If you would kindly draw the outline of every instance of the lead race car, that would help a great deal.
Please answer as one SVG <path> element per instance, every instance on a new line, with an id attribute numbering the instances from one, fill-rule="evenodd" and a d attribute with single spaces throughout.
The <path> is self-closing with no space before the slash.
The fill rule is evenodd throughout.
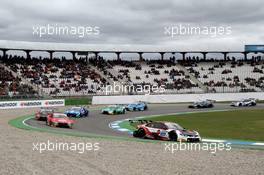
<path id="1" fill-rule="evenodd" d="M 89 110 L 83 107 L 73 107 L 71 108 L 66 110 L 65 113 L 68 117 L 79 117 L 77 118 L 83 117 L 87 117 L 89 114 Z"/>
<path id="2" fill-rule="evenodd" d="M 46 124 L 49 126 L 58 127 L 58 126 L 72 128 L 74 123 L 74 120 L 72 120 L 68 117 L 67 116 L 66 114 L 60 113 L 52 113 L 54 114 L 49 114 L 47 118 Z"/>
<path id="3" fill-rule="evenodd" d="M 210 108 L 214 107 L 213 102 L 213 100 L 206 100 L 202 101 L 194 102 L 193 104 L 188 106 L 190 108 Z"/>
<path id="4" fill-rule="evenodd" d="M 231 103 L 230 106 L 237 107 L 241 107 L 252 106 L 256 106 L 257 102 L 256 103 L 256 99 L 252 98 L 248 98 L 250 99 L 245 99 L 240 101 L 236 101 Z"/>
<path id="5" fill-rule="evenodd" d="M 108 106 L 102 109 L 101 112 L 103 114 L 112 114 L 110 115 L 119 114 L 125 114 L 126 112 L 126 110 L 125 105 L 112 105 Z"/>
<path id="6" fill-rule="evenodd" d="M 137 126 L 137 130 L 133 132 L 133 136 L 139 138 L 146 138 L 158 140 L 177 141 L 196 142 L 200 142 L 201 138 L 198 132 L 194 130 L 188 130 L 180 126 L 179 124 L 170 122 L 156 121 L 152 121 Z"/>

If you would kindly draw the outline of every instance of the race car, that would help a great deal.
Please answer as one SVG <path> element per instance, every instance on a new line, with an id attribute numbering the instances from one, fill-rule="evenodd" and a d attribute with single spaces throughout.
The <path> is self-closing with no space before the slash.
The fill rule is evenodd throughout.
<path id="1" fill-rule="evenodd" d="M 147 104 L 144 102 L 135 102 L 137 103 L 132 103 L 125 106 L 127 107 L 125 107 L 127 111 L 137 111 L 135 110 L 142 111 L 149 109 L 148 108 Z"/>
<path id="2" fill-rule="evenodd" d="M 187 106 L 190 108 L 210 108 L 214 107 L 213 102 L 212 100 L 205 100 L 203 101 L 195 102 L 191 105 Z"/>
<path id="3" fill-rule="evenodd" d="M 102 109 L 101 112 L 103 114 L 125 114 L 126 110 L 124 105 L 112 105 L 108 106 Z"/>
<path id="4" fill-rule="evenodd" d="M 71 120 L 69 117 L 68 118 L 66 114 L 60 113 L 52 113 L 54 114 L 49 114 L 47 118 L 46 124 L 49 126 L 58 127 L 65 127 L 72 128 L 74 123 L 74 120 Z"/>
<path id="5" fill-rule="evenodd" d="M 68 117 L 87 117 L 89 113 L 88 109 L 87 109 L 83 107 L 73 107 L 71 108 L 66 110 L 65 113 Z"/>
<path id="6" fill-rule="evenodd" d="M 43 108 L 45 107 L 42 108 L 35 113 L 35 119 L 37 120 L 46 121 L 47 120 L 47 116 L 50 114 L 53 114 L 54 113 L 54 109 L 50 108 Z"/>
<path id="7" fill-rule="evenodd" d="M 137 126 L 137 130 L 133 132 L 133 136 L 139 138 L 145 138 L 158 140 L 175 141 L 195 142 L 197 142 L 201 141 L 201 138 L 198 132 L 193 130 L 188 130 L 180 126 L 179 124 L 170 122 L 156 121 L 152 121 L 154 122 L 150 122 L 143 124 L 141 124 Z"/>
<path id="8" fill-rule="evenodd" d="M 246 99 L 239 101 L 232 102 L 230 106 L 237 107 L 253 106 L 256 106 L 257 102 L 256 104 L 256 99 L 250 98 L 248 99 Z"/>

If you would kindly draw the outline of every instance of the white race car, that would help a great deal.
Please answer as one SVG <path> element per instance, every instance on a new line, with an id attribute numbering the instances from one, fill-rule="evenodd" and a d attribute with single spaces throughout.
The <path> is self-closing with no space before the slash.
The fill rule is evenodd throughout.
<path id="1" fill-rule="evenodd" d="M 236 101 L 231 103 L 231 106 L 238 107 L 252 106 L 256 106 L 257 102 L 256 104 L 256 99 L 250 98 L 249 99 L 245 99 L 240 101 Z"/>
<path id="2" fill-rule="evenodd" d="M 200 142 L 201 138 L 198 132 L 194 130 L 189 130 L 182 127 L 179 124 L 170 122 L 158 121 L 151 122 L 153 121 L 143 124 L 137 126 L 137 130 L 133 132 L 133 136 L 136 137 L 141 138 L 145 138 L 157 140 L 176 141 L 195 142 Z"/>

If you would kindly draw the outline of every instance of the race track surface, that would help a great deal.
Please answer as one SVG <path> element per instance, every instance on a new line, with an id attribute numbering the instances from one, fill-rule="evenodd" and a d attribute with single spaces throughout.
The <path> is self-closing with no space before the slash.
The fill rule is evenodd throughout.
<path id="1" fill-rule="evenodd" d="M 24 175 L 29 175 L 33 174 L 40 175 L 56 175 L 61 174 L 70 175 L 74 174 L 83 175 L 143 175 L 147 174 L 156 175 L 170 175 L 175 174 L 184 175 L 197 174 L 201 175 L 210 174 L 233 174 L 238 175 L 263 174 L 264 170 L 264 150 L 248 149 L 234 147 L 229 151 L 218 151 L 214 154 L 209 151 L 182 151 L 178 150 L 173 153 L 164 150 L 165 146 L 162 142 L 154 143 L 133 142 L 119 139 L 100 139 L 88 137 L 80 137 L 28 130 L 19 129 L 9 125 L 8 122 L 21 116 L 28 116 L 33 114 L 38 109 L 13 109 L 11 110 L 0 110 L 0 174 L 15 175 L 19 174 Z M 144 115 L 153 114 L 172 113 L 185 111 L 189 111 L 185 105 L 168 105 L 151 105 L 149 111 L 128 113 L 126 115 L 110 116 L 101 115 L 99 111 L 92 111 L 90 117 L 86 119 L 81 119 L 76 125 L 76 129 L 81 129 L 94 133 L 120 136 L 124 134 L 108 128 L 108 123 L 116 120 Z M 87 151 L 82 154 L 72 151 L 48 151 L 41 153 L 33 150 L 33 143 L 41 143 L 46 141 L 69 143 L 99 143 L 100 151 Z M 215 109 L 225 109 L 230 107 L 224 104 L 216 104 Z M 39 127 L 45 127 L 47 126 L 36 123 L 32 123 Z M 62 112 L 65 108 L 59 108 Z M 258 106 L 263 108 L 263 105 Z M 61 128 L 56 129 L 61 130 Z"/>
<path id="2" fill-rule="evenodd" d="M 123 116 L 122 114 L 118 115 L 110 115 L 100 114 L 100 110 L 96 110 L 90 111 L 89 117 L 76 119 L 74 118 L 76 121 L 73 130 L 85 132 L 95 134 L 110 136 L 123 136 L 128 134 L 126 133 L 117 131 L 109 128 L 109 123 L 113 122 L 113 121 L 142 116 L 153 115 L 166 114 L 184 112 L 200 111 L 221 110 L 228 110 L 255 109 L 264 108 L 264 104 L 259 104 L 254 107 L 240 107 L 238 108 L 229 106 L 229 104 L 223 104 L 219 103 L 214 105 L 216 106 L 212 108 L 198 109 L 189 109 L 187 104 L 157 104 L 149 105 L 149 109 L 145 111 L 126 112 Z M 35 119 L 31 119 L 26 121 L 26 123 L 32 126 L 43 128 L 51 128 L 48 126 L 46 126 L 45 122 L 41 121 L 36 121 Z M 68 130 L 70 129 L 64 128 L 55 128 L 62 130 Z"/>

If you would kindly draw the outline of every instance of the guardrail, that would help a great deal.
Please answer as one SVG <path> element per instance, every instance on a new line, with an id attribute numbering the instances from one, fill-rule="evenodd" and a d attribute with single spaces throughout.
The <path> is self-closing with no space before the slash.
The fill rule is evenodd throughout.
<path id="1" fill-rule="evenodd" d="M 218 101 L 216 102 L 227 101 L 237 101 L 242 99 L 253 98 L 260 100 L 264 100 L 264 93 L 262 92 L 253 92 L 251 93 L 214 93 L 192 94 L 178 94 L 156 95 L 137 95 L 115 96 L 94 96 L 92 100 L 92 104 L 122 104 L 133 103 L 137 101 L 144 101 L 150 103 L 176 103 L 191 102 L 204 100 L 208 99 Z"/>

